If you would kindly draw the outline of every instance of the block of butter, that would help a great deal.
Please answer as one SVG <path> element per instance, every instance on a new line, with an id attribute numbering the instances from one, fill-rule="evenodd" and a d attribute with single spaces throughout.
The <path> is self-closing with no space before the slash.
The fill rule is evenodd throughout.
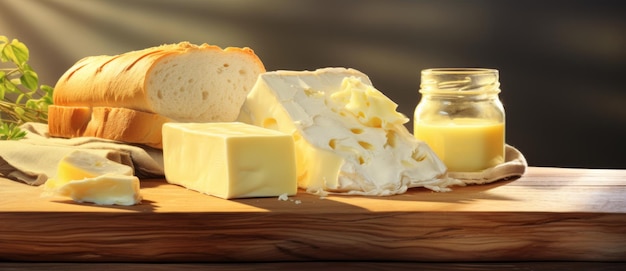
<path id="1" fill-rule="evenodd" d="M 89 202 L 101 205 L 133 205 L 141 202 L 140 185 L 139 179 L 133 175 L 133 169 L 129 166 L 117 163 L 98 155 L 88 152 L 77 150 L 65 156 L 59 163 L 57 167 L 57 173 L 55 177 L 50 179 L 44 184 L 45 194 L 51 195 L 67 196 L 78 202 Z"/>
<path id="2" fill-rule="evenodd" d="M 166 123 L 163 127 L 163 146 L 164 168 L 166 180 L 170 183 L 180 185 L 192 190 L 226 199 L 239 198 L 279 196 L 285 194 L 294 196 L 297 192 L 294 146 L 291 135 L 272 130 L 237 122 L 223 122 L 221 123 Z"/>
<path id="3" fill-rule="evenodd" d="M 277 71 L 261 74 L 242 107 L 238 121 L 277 130 L 293 135 L 296 153 L 298 184 L 308 192 L 316 194 L 335 193 L 384 196 L 403 193 L 410 187 L 425 187 L 438 191 L 443 191 L 456 182 L 446 177 L 446 167 L 426 144 L 415 139 L 404 125 L 409 119 L 396 111 L 397 105 L 374 87 L 366 75 L 354 69 L 338 68 L 325 68 L 314 71 Z"/>

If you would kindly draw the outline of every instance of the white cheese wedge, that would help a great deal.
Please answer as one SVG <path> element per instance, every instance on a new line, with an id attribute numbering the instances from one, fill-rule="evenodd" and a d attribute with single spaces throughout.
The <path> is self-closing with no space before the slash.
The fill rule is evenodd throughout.
<path id="1" fill-rule="evenodd" d="M 282 71 L 268 72 L 260 75 L 242 108 L 238 121 L 284 132 L 293 136 L 295 140 L 298 184 L 310 193 L 323 194 L 328 192 L 337 193 L 369 195 L 390 195 L 403 193 L 410 187 L 424 187 L 437 191 L 449 190 L 450 185 L 462 183 L 446 178 L 446 167 L 425 143 L 416 140 L 404 125 L 409 119 L 396 111 L 397 104 L 374 88 L 366 75 L 354 69 L 336 68 L 326 68 L 313 71 Z"/>
<path id="2" fill-rule="evenodd" d="M 284 194 L 295 195 L 297 191 L 294 145 L 291 135 L 272 130 L 237 122 L 228 123 L 168 123 L 163 126 L 163 150 L 165 178 L 170 183 L 180 185 L 196 191 L 226 199 L 257 197 L 272 197 Z"/>
<path id="3" fill-rule="evenodd" d="M 47 180 L 44 186 L 45 191 L 43 195 L 54 195 L 71 197 L 74 201 L 81 202 L 89 202 L 101 205 L 133 205 L 141 202 L 140 185 L 139 179 L 133 175 L 134 171 L 132 167 L 115 162 L 96 154 L 84 151 L 77 150 L 66 155 L 59 163 L 57 167 L 57 173 L 54 178 Z"/>
<path id="4" fill-rule="evenodd" d="M 45 185 L 46 189 L 55 189 L 71 181 L 96 177 L 105 174 L 112 174 L 132 176 L 134 174 L 134 170 L 129 166 L 117 163 L 106 158 L 89 152 L 77 150 L 70 153 L 61 159 L 57 167 L 57 172 L 55 177 L 46 181 Z"/>
<path id="5" fill-rule="evenodd" d="M 128 206 L 140 203 L 142 199 L 140 192 L 140 180 L 135 176 L 109 174 L 105 174 L 93 178 L 89 178 L 68 182 L 57 189 L 57 195 L 71 197 L 74 201 L 81 202 L 87 202 L 94 203 L 98 205 L 119 205 Z"/>

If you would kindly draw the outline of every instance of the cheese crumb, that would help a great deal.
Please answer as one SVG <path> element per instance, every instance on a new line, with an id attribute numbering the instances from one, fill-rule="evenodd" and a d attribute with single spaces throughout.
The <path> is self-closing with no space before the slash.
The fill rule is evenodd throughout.
<path id="1" fill-rule="evenodd" d="M 290 198 L 288 198 L 288 193 L 284 193 L 280 195 L 279 194 L 278 200 L 282 201 L 286 201 Z"/>

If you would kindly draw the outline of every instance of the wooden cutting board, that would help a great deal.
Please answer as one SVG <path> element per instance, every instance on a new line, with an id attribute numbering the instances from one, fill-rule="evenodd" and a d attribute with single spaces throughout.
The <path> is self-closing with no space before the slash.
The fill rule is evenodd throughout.
<path id="1" fill-rule="evenodd" d="M 0 178 L 0 260 L 31 261 L 123 261 L 127 262 L 232 261 L 309 261 L 313 260 L 436 261 L 626 261 L 626 170 L 574 169 L 530 167 L 522 178 L 485 185 L 457 187 L 451 192 L 439 193 L 423 189 L 411 189 L 405 194 L 388 197 L 330 196 L 323 198 L 301 192 L 285 201 L 272 198 L 224 200 L 168 184 L 163 180 L 142 180 L 143 204 L 129 207 L 80 204 L 64 198 L 41 197 L 41 188 Z"/>

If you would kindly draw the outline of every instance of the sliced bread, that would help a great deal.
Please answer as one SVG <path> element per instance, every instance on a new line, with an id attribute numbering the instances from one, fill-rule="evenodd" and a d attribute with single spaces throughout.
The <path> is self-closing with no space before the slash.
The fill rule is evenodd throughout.
<path id="1" fill-rule="evenodd" d="M 160 146 L 160 141 L 150 137 L 157 135 L 153 131 L 158 129 L 160 134 L 161 125 L 164 121 L 185 122 L 221 122 L 232 121 L 236 119 L 248 93 L 256 81 L 259 74 L 265 72 L 264 66 L 258 56 L 249 48 L 230 47 L 223 49 L 217 46 L 205 44 L 195 45 L 188 42 L 183 42 L 176 44 L 168 44 L 113 56 L 92 56 L 81 59 L 62 75 L 55 86 L 53 97 L 54 106 L 50 107 L 49 118 L 50 134 L 54 136 L 69 137 L 92 135 L 129 142 Z M 120 135 L 108 134 L 104 125 L 111 131 L 125 131 Z M 112 113 L 122 120 L 111 120 Z M 155 122 L 144 123 L 145 119 L 150 119 Z M 145 143 L 142 138 L 150 141 Z"/>

